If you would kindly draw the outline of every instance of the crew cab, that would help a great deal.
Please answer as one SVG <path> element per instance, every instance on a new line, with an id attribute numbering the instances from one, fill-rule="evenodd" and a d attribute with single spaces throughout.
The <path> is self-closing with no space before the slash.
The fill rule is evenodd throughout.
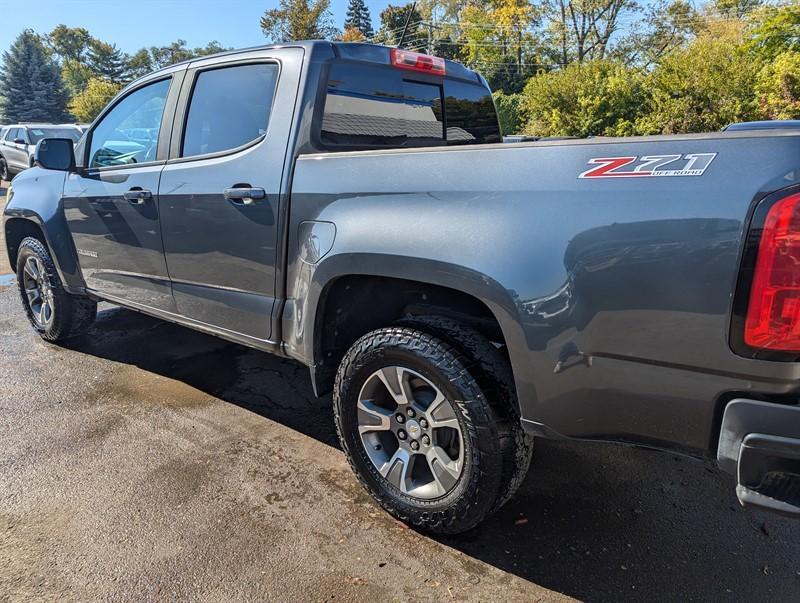
<path id="1" fill-rule="evenodd" d="M 8 255 L 15 268 L 24 308 L 35 330 L 48 342 L 88 334 L 100 299 L 304 363 L 318 395 L 333 392 L 334 415 L 343 450 L 362 484 L 389 513 L 423 530 L 451 533 L 470 529 L 508 500 L 526 474 L 536 437 L 612 441 L 714 458 L 733 476 L 741 503 L 798 515 L 800 502 L 800 130 L 744 130 L 698 135 L 522 141 L 503 145 L 491 94 L 482 76 L 450 61 L 383 46 L 316 41 L 255 48 L 199 58 L 155 72 L 129 85 L 103 111 L 74 150 L 71 141 L 52 139 L 38 143 L 35 167 L 14 178 L 4 219 Z"/>

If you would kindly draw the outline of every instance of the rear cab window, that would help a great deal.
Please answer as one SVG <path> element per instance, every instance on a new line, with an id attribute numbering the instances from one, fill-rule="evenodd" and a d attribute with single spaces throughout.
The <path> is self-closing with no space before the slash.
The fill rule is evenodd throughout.
<path id="1" fill-rule="evenodd" d="M 501 141 L 500 130 L 490 90 L 476 80 L 472 81 L 447 76 L 442 77 L 398 69 L 389 65 L 355 61 L 336 61 L 331 65 L 327 81 L 320 135 L 321 144 L 331 150 L 417 147 L 468 144 L 495 143 Z"/>

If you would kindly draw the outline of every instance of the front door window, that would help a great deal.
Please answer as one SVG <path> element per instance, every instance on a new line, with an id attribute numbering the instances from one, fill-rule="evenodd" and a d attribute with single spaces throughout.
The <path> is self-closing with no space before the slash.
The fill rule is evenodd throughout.
<path id="1" fill-rule="evenodd" d="M 89 168 L 134 165 L 156 161 L 156 156 L 159 130 L 171 80 L 166 79 L 143 87 L 128 95 L 113 108 L 92 131 L 89 158 Z"/>

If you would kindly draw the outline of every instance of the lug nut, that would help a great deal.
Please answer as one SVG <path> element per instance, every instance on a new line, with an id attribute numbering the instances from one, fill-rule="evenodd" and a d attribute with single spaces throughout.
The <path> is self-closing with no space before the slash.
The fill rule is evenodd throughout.
<path id="1" fill-rule="evenodd" d="M 422 439 L 421 437 L 422 443 L 426 446 L 428 446 L 430 443 L 430 439 L 427 435 L 423 435 Z"/>
<path id="2" fill-rule="evenodd" d="M 424 429 L 427 429 L 428 427 L 428 423 L 426 419 L 422 418 L 419 421 L 420 426 Z"/>
<path id="3" fill-rule="evenodd" d="M 413 408 L 408 408 L 407 413 L 409 417 L 413 418 L 415 415 L 416 414 Z"/>
<path id="4" fill-rule="evenodd" d="M 407 436 L 406 432 L 402 429 L 398 431 L 397 435 L 400 440 L 405 440 Z"/>
<path id="5" fill-rule="evenodd" d="M 420 446 L 419 447 L 419 443 L 415 440 L 412 440 L 410 444 L 411 448 L 414 450 L 418 450 Z"/>
<path id="6" fill-rule="evenodd" d="M 398 423 L 404 423 L 405 419 L 405 417 L 400 413 L 399 412 L 396 416 L 396 419 Z"/>

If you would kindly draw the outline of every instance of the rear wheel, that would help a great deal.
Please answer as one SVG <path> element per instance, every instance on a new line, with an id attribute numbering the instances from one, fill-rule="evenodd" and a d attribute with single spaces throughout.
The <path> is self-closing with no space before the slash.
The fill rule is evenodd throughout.
<path id="1" fill-rule="evenodd" d="M 458 533 L 472 528 L 498 507 L 504 494 L 503 471 L 502 425 L 477 381 L 466 368 L 471 363 L 459 350 L 430 334 L 410 327 L 392 327 L 373 331 L 356 342 L 345 356 L 337 373 L 334 396 L 334 406 L 337 428 L 343 448 L 358 478 L 374 498 L 395 517 L 418 528 L 437 533 Z"/>
<path id="2" fill-rule="evenodd" d="M 69 294 L 64 289 L 49 252 L 43 243 L 36 238 L 28 237 L 23 240 L 18 250 L 17 259 L 17 278 L 21 299 L 30 323 L 43 339 L 53 342 L 61 341 L 81 334 L 87 330 L 96 317 L 97 303 L 89 298 Z"/>
<path id="3" fill-rule="evenodd" d="M 9 170 L 8 165 L 4 157 L 0 156 L 0 181 L 10 181 L 10 174 Z"/>
<path id="4" fill-rule="evenodd" d="M 437 336 L 458 349 L 469 361 L 468 369 L 475 376 L 495 414 L 500 430 L 503 461 L 501 486 L 502 492 L 498 500 L 498 507 L 503 505 L 512 497 L 527 475 L 534 448 L 534 439 L 524 431 L 520 421 L 516 391 L 511 367 L 505 355 L 488 339 L 475 329 L 450 318 L 439 316 L 423 316 L 406 317 L 400 324 L 424 330 Z"/>

